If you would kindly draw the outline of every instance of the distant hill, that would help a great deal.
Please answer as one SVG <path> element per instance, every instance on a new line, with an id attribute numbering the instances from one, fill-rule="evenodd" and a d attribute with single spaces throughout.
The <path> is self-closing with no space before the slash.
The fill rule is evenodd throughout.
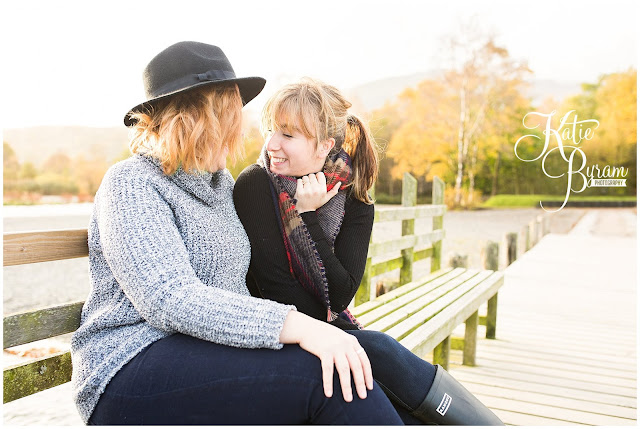
<path id="1" fill-rule="evenodd" d="M 128 145 L 128 131 L 125 127 L 103 128 L 80 127 L 76 126 L 58 127 L 45 126 L 28 128 L 3 130 L 5 142 L 9 143 L 16 153 L 20 162 L 28 161 L 39 167 L 50 156 L 58 152 L 64 153 L 72 158 L 81 154 L 89 158 L 96 154 L 110 161 L 121 155 Z M 356 112 L 363 113 L 383 106 L 386 101 L 391 101 L 408 87 L 414 87 L 423 80 L 436 78 L 440 73 L 439 69 L 425 72 L 387 78 L 357 86 L 344 91 L 353 104 Z M 580 93 L 580 83 L 560 82 L 546 79 L 544 80 L 533 80 L 528 94 L 536 104 L 548 97 L 561 101 L 568 96 Z M 246 121 L 257 125 L 258 112 L 247 112 Z"/>
<path id="2" fill-rule="evenodd" d="M 417 86 L 422 80 L 437 78 L 441 72 L 439 69 L 425 72 L 387 78 L 357 86 L 345 91 L 349 95 L 357 110 L 363 112 L 373 110 L 382 107 L 386 101 L 391 101 L 401 93 L 404 89 Z M 549 97 L 561 101 L 569 96 L 577 94 L 581 91 L 581 84 L 574 82 L 563 82 L 546 79 L 532 79 L 527 95 L 532 99 L 534 105 L 538 104 Z"/>
<path id="3" fill-rule="evenodd" d="M 20 162 L 30 162 L 37 166 L 41 165 L 52 155 L 56 153 L 63 153 L 72 158 L 81 155 L 90 158 L 96 155 L 108 160 L 112 160 L 119 156 L 128 146 L 128 130 L 124 127 L 100 128 L 73 126 L 43 126 L 35 127 L 3 130 L 3 140 L 13 148 Z"/>

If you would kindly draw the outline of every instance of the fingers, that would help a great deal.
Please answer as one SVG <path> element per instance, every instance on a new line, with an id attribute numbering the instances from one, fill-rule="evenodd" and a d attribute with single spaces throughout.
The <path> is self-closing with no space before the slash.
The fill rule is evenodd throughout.
<path id="1" fill-rule="evenodd" d="M 322 374 L 323 380 L 324 392 L 326 397 L 332 397 L 333 389 L 333 381 L 334 365 L 333 356 L 323 356 L 321 359 Z"/>
<path id="2" fill-rule="evenodd" d="M 350 362 L 347 358 L 345 354 L 338 354 L 335 358 L 335 366 L 339 376 L 341 388 L 345 402 L 351 402 L 353 398 L 352 390 L 351 385 L 351 371 Z"/>
<path id="3" fill-rule="evenodd" d="M 361 361 L 359 357 L 360 354 L 367 355 L 361 347 L 359 353 L 354 350 L 346 354 L 352 371 L 354 384 L 358 395 L 361 399 L 365 399 L 367 395 L 367 386 L 366 386 L 364 369 Z"/>
<path id="4" fill-rule="evenodd" d="M 329 200 L 339 192 L 341 184 L 341 182 L 337 182 L 334 186 L 327 194 L 329 198 L 327 199 Z"/>
<path id="5" fill-rule="evenodd" d="M 365 351 L 356 354 L 360 360 L 363 370 L 365 384 L 368 390 L 373 390 L 373 376 L 372 371 L 371 364 L 367 355 Z"/>

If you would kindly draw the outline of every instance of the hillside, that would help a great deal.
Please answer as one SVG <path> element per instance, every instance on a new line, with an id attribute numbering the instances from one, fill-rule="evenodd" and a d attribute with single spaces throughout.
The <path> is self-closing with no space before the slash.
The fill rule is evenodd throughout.
<path id="1" fill-rule="evenodd" d="M 16 153 L 20 162 L 28 161 L 39 167 L 50 156 L 58 152 L 64 153 L 73 158 L 79 155 L 83 155 L 88 158 L 96 155 L 109 161 L 119 156 L 126 149 L 128 141 L 128 131 L 125 127 L 98 128 L 71 126 L 62 126 L 56 127 L 45 126 L 28 128 L 3 130 L 5 142 L 9 143 Z M 392 100 L 406 88 L 416 86 L 420 81 L 437 77 L 440 71 L 432 71 L 388 78 L 364 84 L 345 91 L 354 104 L 354 110 L 360 114 L 380 107 L 387 101 Z M 549 96 L 559 101 L 580 91 L 579 83 L 559 82 L 548 80 L 533 80 L 528 94 L 536 104 Z M 246 122 L 257 125 L 257 111 L 247 112 Z"/>
<path id="2" fill-rule="evenodd" d="M 39 167 L 47 158 L 56 153 L 63 153 L 72 158 L 81 155 L 90 158 L 97 156 L 103 159 L 112 160 L 119 156 L 128 147 L 128 131 L 125 127 L 99 128 L 72 126 L 44 126 L 36 127 L 3 130 L 3 140 L 13 148 L 20 162 L 30 162 Z"/>

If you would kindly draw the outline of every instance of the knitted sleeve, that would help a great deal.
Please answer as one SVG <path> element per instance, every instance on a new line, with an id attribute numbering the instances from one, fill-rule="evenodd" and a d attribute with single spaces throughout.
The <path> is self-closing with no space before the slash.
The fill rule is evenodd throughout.
<path id="1" fill-rule="evenodd" d="M 152 326 L 170 332 L 179 332 L 206 340 L 230 346 L 249 348 L 282 348 L 279 338 L 286 316 L 294 307 L 235 293 L 220 287 L 207 286 L 199 280 L 190 263 L 190 257 L 178 231 L 171 209 L 162 196 L 146 178 L 122 174 L 111 174 L 103 180 L 97 216 L 101 247 L 105 258 L 117 282 L 140 315 Z"/>

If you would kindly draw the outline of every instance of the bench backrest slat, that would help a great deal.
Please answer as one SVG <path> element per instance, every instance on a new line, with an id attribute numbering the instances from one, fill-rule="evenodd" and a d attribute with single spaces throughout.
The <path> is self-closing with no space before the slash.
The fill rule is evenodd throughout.
<path id="1" fill-rule="evenodd" d="M 40 231 L 15 233 L 8 233 L 4 234 L 3 246 L 4 257 L 3 262 L 3 266 L 8 266 L 51 261 L 75 258 L 88 256 L 88 240 L 87 229 L 76 229 L 74 230 Z"/>
<path id="2" fill-rule="evenodd" d="M 72 365 L 70 352 L 64 352 L 52 356 L 34 361 L 27 364 L 18 365 L 8 368 L 3 371 L 3 403 L 6 403 L 65 383 L 71 380 L 72 370 Z"/>
<path id="3" fill-rule="evenodd" d="M 46 308 L 29 312 L 10 315 L 3 318 L 3 348 L 11 347 L 75 331 L 80 326 L 80 318 L 83 302 L 75 302 L 50 308 Z"/>

